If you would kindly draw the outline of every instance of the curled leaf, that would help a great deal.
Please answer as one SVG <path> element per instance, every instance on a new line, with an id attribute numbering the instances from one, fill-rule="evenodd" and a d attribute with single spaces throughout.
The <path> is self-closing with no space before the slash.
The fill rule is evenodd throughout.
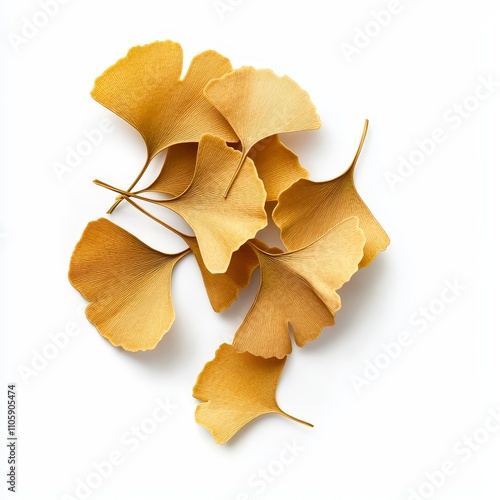
<path id="1" fill-rule="evenodd" d="M 170 329 L 175 317 L 171 294 L 172 271 L 177 262 L 188 253 L 189 249 L 174 255 L 170 255 L 159 252 L 146 245 L 134 236 L 108 220 L 102 218 L 88 224 L 75 248 L 70 262 L 69 279 L 72 284 L 89 303 L 86 312 L 87 317 L 96 327 L 99 332 L 115 346 L 120 346 L 129 351 L 149 350 L 154 349 L 165 333 Z"/>
<path id="2" fill-rule="evenodd" d="M 323 234 L 344 219 L 351 216 L 357 216 L 360 222 L 360 226 L 366 237 L 366 244 L 363 258 L 359 264 L 360 268 L 369 265 L 378 252 L 385 250 L 390 241 L 388 236 L 357 192 L 354 182 L 354 171 L 367 131 L 368 121 L 366 121 L 362 137 L 356 155 L 347 171 L 338 177 L 330 181 L 318 182 L 304 179 L 300 179 L 279 196 L 278 203 L 273 213 L 273 218 L 276 224 L 280 228 L 282 240 L 288 250 L 294 250 L 304 247 L 317 239 Z"/>
<path id="3" fill-rule="evenodd" d="M 241 173 L 230 194 L 226 199 L 221 195 L 241 157 L 242 153 L 227 146 L 222 139 L 206 134 L 200 141 L 195 171 L 191 184 L 180 196 L 166 200 L 154 200 L 120 190 L 98 181 L 95 183 L 115 191 L 126 197 L 130 196 L 168 208 L 180 215 L 191 227 L 196 236 L 202 258 L 208 270 L 213 273 L 224 273 L 228 268 L 232 254 L 261 229 L 267 225 L 267 216 L 264 208 L 266 195 L 262 182 L 258 176 L 253 162 L 249 159 L 245 159 Z"/>
<path id="4" fill-rule="evenodd" d="M 315 107 L 311 101 L 309 95 L 297 83 L 287 76 L 279 77 L 272 71 L 268 69 L 256 69 L 252 67 L 243 67 L 216 79 L 211 80 L 205 87 L 205 95 L 229 122 L 242 143 L 243 159 L 247 155 L 252 147 L 261 140 L 275 134 L 316 129 L 320 127 L 321 123 Z M 225 192 L 226 196 L 241 166 L 237 167 Z"/>
<path id="5" fill-rule="evenodd" d="M 365 238 L 356 217 L 350 217 L 337 225 L 312 244 L 302 249 L 287 253 L 271 253 L 263 250 L 257 246 L 253 246 L 259 259 L 261 271 L 261 282 L 259 291 L 251 308 L 235 335 L 233 346 L 237 352 L 249 352 L 257 356 L 282 358 L 291 353 L 292 348 L 289 329 L 290 324 L 296 344 L 300 347 L 318 337 L 323 327 L 334 324 L 334 316 L 341 306 L 340 298 L 336 292 L 358 270 L 358 264 L 362 257 Z"/>
<path id="6" fill-rule="evenodd" d="M 276 388 L 285 363 L 287 359 L 265 359 L 246 353 L 237 353 L 229 344 L 222 344 L 216 352 L 214 360 L 207 363 L 199 375 L 193 390 L 193 396 L 197 399 L 205 402 L 197 406 L 195 414 L 196 422 L 207 428 L 212 434 L 218 444 L 224 444 L 236 434 L 241 428 L 254 419 L 264 414 L 275 413 L 312 427 L 309 423 L 297 419 L 283 412 L 276 402 Z"/>
<path id="7" fill-rule="evenodd" d="M 300 163 L 297 156 L 280 141 L 278 135 L 273 135 L 260 141 L 253 147 L 248 155 L 254 162 L 259 176 L 262 180 L 267 193 L 267 201 L 274 201 L 278 199 L 279 194 L 300 178 L 307 178 L 309 173 Z"/>

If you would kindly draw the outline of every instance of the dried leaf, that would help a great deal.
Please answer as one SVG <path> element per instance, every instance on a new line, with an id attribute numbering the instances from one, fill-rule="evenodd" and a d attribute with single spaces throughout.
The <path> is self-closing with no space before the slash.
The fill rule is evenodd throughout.
<path id="1" fill-rule="evenodd" d="M 301 88 L 297 83 L 287 76 L 279 77 L 272 71 L 268 69 L 256 69 L 252 67 L 243 67 L 216 79 L 211 80 L 206 86 L 204 91 L 206 96 L 228 121 L 241 141 L 244 158 L 257 142 L 274 134 L 316 129 L 320 127 L 321 123 L 315 107 L 310 100 L 308 93 Z M 226 191 L 226 196 L 240 167 L 235 171 Z"/>
<path id="2" fill-rule="evenodd" d="M 188 253 L 189 249 L 174 255 L 164 254 L 151 248 L 129 233 L 108 220 L 103 218 L 88 224 L 73 253 L 70 264 L 69 279 L 72 284 L 89 303 L 86 312 L 87 317 L 96 327 L 99 332 L 115 346 L 120 346 L 129 351 L 149 350 L 154 349 L 165 333 L 170 329 L 175 317 L 171 294 L 172 271 L 177 262 Z"/>
<path id="3" fill-rule="evenodd" d="M 258 176 L 253 162 L 247 158 L 230 194 L 227 198 L 222 198 L 222 193 L 242 155 L 242 153 L 227 146 L 222 139 L 209 135 L 204 135 L 199 144 L 195 174 L 189 187 L 178 197 L 166 200 L 155 200 L 122 191 L 99 181 L 94 182 L 126 196 L 130 196 L 168 208 L 180 215 L 191 227 L 196 236 L 203 261 L 208 270 L 213 273 L 223 273 L 227 270 L 233 253 L 248 240 L 254 237 L 256 233 L 267 225 L 267 216 L 264 208 L 266 195 L 262 182 Z"/>
<path id="4" fill-rule="evenodd" d="M 248 244 L 244 244 L 236 251 L 232 255 L 231 261 L 225 273 L 220 273 L 214 274 L 209 272 L 203 261 L 196 238 L 187 236 L 184 238 L 194 255 L 199 266 L 207 293 L 209 299 L 214 311 L 218 312 L 229 307 L 237 298 L 240 291 L 248 286 L 252 273 L 258 265 L 258 259 Z"/>
<path id="5" fill-rule="evenodd" d="M 206 402 L 198 405 L 195 414 L 196 421 L 210 431 L 218 444 L 224 444 L 249 422 L 263 414 L 276 413 L 301 423 L 313 427 L 308 423 L 297 419 L 283 412 L 279 407 L 276 401 L 276 389 L 286 358 L 280 360 L 273 358 L 269 359 L 253 356 L 248 353 L 237 353 L 229 344 L 222 344 L 216 353 L 214 360 L 207 363 L 199 375 L 193 390 L 193 395 L 196 399 Z"/>
<path id="6" fill-rule="evenodd" d="M 388 236 L 359 195 L 354 185 L 354 171 L 367 131 L 368 121 L 366 121 L 361 141 L 354 160 L 346 172 L 340 176 L 330 181 L 318 182 L 302 179 L 298 181 L 280 195 L 277 205 L 273 213 L 273 218 L 276 224 L 280 228 L 282 240 L 288 250 L 294 250 L 304 247 L 317 239 L 323 234 L 344 219 L 351 216 L 357 216 L 360 221 L 360 226 L 366 237 L 366 244 L 363 258 L 359 264 L 360 268 L 369 265 L 378 252 L 385 250 L 390 241 Z"/>
<path id="7" fill-rule="evenodd" d="M 228 141 L 236 141 L 234 133 L 224 117 L 210 104 L 203 94 L 203 88 L 211 79 L 220 77 L 232 70 L 231 61 L 213 50 L 205 51 L 194 57 L 184 79 L 180 79 L 182 71 L 183 59 L 182 47 L 177 43 L 170 41 L 158 41 L 150 44 L 131 48 L 126 56 L 118 61 L 97 78 L 91 94 L 93 98 L 125 120 L 138 130 L 146 143 L 149 160 L 170 145 L 187 142 L 198 142 L 203 134 L 208 133 L 221 137 Z"/>
<path id="8" fill-rule="evenodd" d="M 231 62 L 219 53 L 211 50 L 203 52 L 194 57 L 184 78 L 180 80 L 183 62 L 183 52 L 180 44 L 170 41 L 158 41 L 147 45 L 132 47 L 126 56 L 117 62 L 96 79 L 91 95 L 97 101 L 125 120 L 139 132 L 145 141 L 147 152 L 146 161 L 142 169 L 127 191 L 131 191 L 143 175 L 152 159 L 160 152 L 175 144 L 190 142 L 198 142 L 203 134 L 208 133 L 218 136 L 228 141 L 237 142 L 237 137 L 224 117 L 210 103 L 203 94 L 204 85 L 212 79 L 220 77 L 232 70 Z M 119 197 L 107 213 L 112 213 L 123 197 Z"/>
<path id="9" fill-rule="evenodd" d="M 261 282 L 258 294 L 250 310 L 235 335 L 233 343 L 235 350 L 239 352 L 249 352 L 257 356 L 282 358 L 291 353 L 292 348 L 289 329 L 290 324 L 296 344 L 301 347 L 310 341 L 318 337 L 323 327 L 334 324 L 334 316 L 342 304 L 336 291 L 358 270 L 358 264 L 362 257 L 365 238 L 356 217 L 350 217 L 337 225 L 312 244 L 302 249 L 288 253 L 274 254 L 253 246 L 259 259 L 261 270 Z"/>
<path id="10" fill-rule="evenodd" d="M 258 265 L 258 259 L 250 246 L 246 243 L 233 253 L 229 266 L 225 273 L 211 274 L 204 264 L 196 237 L 189 236 L 171 227 L 163 221 L 148 212 L 142 207 L 133 202 L 130 198 L 126 198 L 127 202 L 146 215 L 161 225 L 172 231 L 184 240 L 194 255 L 201 272 L 209 300 L 214 310 L 218 312 L 229 307 L 238 297 L 239 292 L 249 284 L 252 273 Z M 258 240 L 252 240 L 260 243 L 264 249 L 268 249 L 268 246 Z"/>
<path id="11" fill-rule="evenodd" d="M 280 141 L 278 135 L 273 135 L 258 142 L 251 150 L 248 156 L 254 161 L 259 176 L 262 180 L 267 193 L 267 201 L 274 201 L 278 199 L 279 194 L 300 178 L 309 178 L 309 173 L 300 163 L 297 156 Z"/>
<path id="12" fill-rule="evenodd" d="M 158 176 L 152 184 L 146 188 L 135 192 L 138 194 L 149 192 L 156 192 L 168 194 L 175 197 L 181 195 L 187 188 L 193 179 L 197 157 L 198 143 L 183 143 L 169 147 L 164 163 Z"/>

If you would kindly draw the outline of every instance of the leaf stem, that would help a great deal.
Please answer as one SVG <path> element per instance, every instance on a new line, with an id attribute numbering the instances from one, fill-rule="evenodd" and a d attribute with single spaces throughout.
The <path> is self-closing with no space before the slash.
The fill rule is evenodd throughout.
<path id="1" fill-rule="evenodd" d="M 350 167 L 349 166 L 349 170 L 353 172 L 359 157 L 364 144 L 367 133 L 369 123 L 369 119 L 365 119 L 364 126 L 362 134 L 358 148 L 355 155 Z"/>
<path id="2" fill-rule="evenodd" d="M 232 186 L 243 165 L 244 161 L 245 161 L 248 154 L 248 149 L 244 147 L 242 151 L 242 155 L 238 164 L 238 165 L 233 173 L 228 185 L 225 190 L 223 196 L 226 199 Z"/>
<path id="3" fill-rule="evenodd" d="M 186 242 L 189 236 L 179 231 L 153 215 L 139 205 L 133 202 L 129 197 L 133 197 L 139 200 L 161 205 L 161 202 L 143 197 L 136 194 L 123 191 L 110 185 L 98 180 L 93 180 L 95 184 L 108 189 L 115 192 L 119 193 L 122 197 L 121 201 L 125 200 L 133 206 L 138 210 L 149 217 L 156 222 L 160 224 L 174 233 L 180 237 Z"/>
<path id="4" fill-rule="evenodd" d="M 108 189 L 121 195 L 121 202 L 124 198 L 133 197 L 140 200 L 161 205 L 162 200 L 156 200 L 144 197 L 132 192 L 122 190 L 96 179 L 93 182 L 101 187 Z"/>
<path id="5" fill-rule="evenodd" d="M 148 156 L 144 165 L 136 178 L 128 189 L 127 191 L 130 192 L 135 186 L 137 184 L 144 174 L 151 161 L 151 159 L 149 155 Z M 111 214 L 124 198 L 124 195 L 121 194 L 121 195 L 117 197 L 115 202 L 114 203 L 106 213 Z"/>
<path id="6" fill-rule="evenodd" d="M 130 198 L 125 196 L 124 199 L 126 201 L 135 208 L 156 222 L 172 232 L 181 238 L 185 241 L 190 237 L 179 231 L 153 215 L 142 207 L 131 200 Z"/>
<path id="7" fill-rule="evenodd" d="M 297 418 L 288 414 L 284 412 L 280 409 L 280 413 L 281 415 L 294 421 L 307 426 L 310 427 L 314 427 L 314 425 L 310 423 Z"/>

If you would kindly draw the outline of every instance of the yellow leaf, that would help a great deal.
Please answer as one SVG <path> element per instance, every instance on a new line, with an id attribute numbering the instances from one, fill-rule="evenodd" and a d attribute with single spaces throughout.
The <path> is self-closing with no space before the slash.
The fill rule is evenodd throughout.
<path id="1" fill-rule="evenodd" d="M 145 140 L 149 159 L 170 145 L 186 142 L 198 142 L 203 134 L 208 133 L 222 137 L 227 141 L 236 141 L 234 133 L 228 123 L 203 95 L 203 87 L 213 78 L 217 78 L 233 70 L 229 60 L 215 51 L 206 51 L 194 57 L 184 79 L 180 80 L 183 63 L 183 52 L 180 44 L 170 41 L 158 41 L 150 44 L 131 48 L 126 57 L 119 60 L 96 79 L 94 89 L 90 92 L 93 98 L 125 120 L 138 130 Z"/>
<path id="2" fill-rule="evenodd" d="M 253 160 L 259 176 L 262 180 L 267 193 L 267 201 L 274 201 L 278 199 L 279 194 L 300 178 L 307 178 L 309 173 L 300 163 L 297 156 L 280 141 L 278 135 L 273 135 L 258 142 L 251 150 L 248 156 Z"/>
<path id="3" fill-rule="evenodd" d="M 227 146 L 222 139 L 209 135 L 204 135 L 199 143 L 197 161 L 193 178 L 188 188 L 180 196 L 166 200 L 154 200 L 120 190 L 99 181 L 94 182 L 126 197 L 130 196 L 165 207 L 179 214 L 191 227 L 196 236 L 203 261 L 210 273 L 224 273 L 228 268 L 232 254 L 261 229 L 267 225 L 267 216 L 264 208 L 266 195 L 262 182 L 259 178 L 252 160 L 247 158 L 230 195 L 226 199 L 221 195 L 241 157 L 242 153 Z"/>
<path id="4" fill-rule="evenodd" d="M 209 299 L 214 311 L 218 312 L 229 307 L 237 298 L 239 291 L 248 286 L 252 273 L 258 265 L 258 260 L 250 246 L 246 243 L 233 253 L 229 266 L 225 272 L 216 274 L 210 273 L 206 267 L 202 258 L 196 238 L 185 236 L 185 241 L 189 246 L 195 257 L 199 267 Z"/>
<path id="5" fill-rule="evenodd" d="M 196 422 L 207 428 L 212 434 L 218 444 L 224 444 L 236 434 L 241 428 L 254 419 L 264 414 L 275 413 L 312 427 L 309 423 L 302 421 L 283 412 L 279 407 L 276 401 L 276 388 L 286 359 L 265 359 L 246 353 L 237 353 L 229 344 L 222 344 L 216 353 L 215 359 L 207 363 L 199 375 L 193 390 L 193 396 L 197 399 L 206 402 L 198 405 L 195 414 Z"/>
<path id="6" fill-rule="evenodd" d="M 239 292 L 249 284 L 252 273 L 258 265 L 258 259 L 248 243 L 246 243 L 233 253 L 231 260 L 226 272 L 213 274 L 208 271 L 202 259 L 198 243 L 196 237 L 189 236 L 170 226 L 144 209 L 129 198 L 125 198 L 127 202 L 146 215 L 158 223 L 176 234 L 185 241 L 194 255 L 201 272 L 208 297 L 213 309 L 217 312 L 227 308 L 237 299 Z M 257 240 L 252 240 L 256 243 L 260 244 L 264 250 L 272 251 L 277 249 L 269 249 L 266 244 Z"/>
<path id="7" fill-rule="evenodd" d="M 210 101 L 222 114 L 226 118 L 242 142 L 243 160 L 254 145 L 261 140 L 275 134 L 315 129 L 319 128 L 321 123 L 315 107 L 310 100 L 309 94 L 300 87 L 297 83 L 287 76 L 279 77 L 272 71 L 268 69 L 256 69 L 252 67 L 244 67 L 212 80 L 205 86 L 205 95 Z M 226 196 L 242 165 L 238 165 L 226 189 Z"/>
<path id="8" fill-rule="evenodd" d="M 279 196 L 278 203 L 273 213 L 273 218 L 276 224 L 280 228 L 282 240 L 288 250 L 294 250 L 304 247 L 317 239 L 323 234 L 344 219 L 351 216 L 357 216 L 360 221 L 360 226 L 366 237 L 366 244 L 363 258 L 359 264 L 360 268 L 369 265 L 378 252 L 385 250 L 390 241 L 388 236 L 357 192 L 354 182 L 354 171 L 367 131 L 368 121 L 366 121 L 361 141 L 355 157 L 352 163 L 345 173 L 332 180 L 322 182 L 300 179 Z"/>
<path id="9" fill-rule="evenodd" d="M 291 353 L 292 348 L 289 329 L 290 324 L 296 344 L 301 347 L 310 341 L 318 337 L 323 327 L 334 324 L 334 316 L 341 306 L 340 298 L 336 292 L 358 270 L 358 264 L 362 257 L 365 238 L 356 217 L 350 217 L 337 225 L 312 244 L 302 249 L 287 253 L 269 253 L 253 245 L 260 262 L 261 272 L 261 282 L 258 294 L 250 310 L 237 331 L 233 343 L 235 350 L 239 352 L 249 352 L 257 356 L 282 358 Z"/>
<path id="10" fill-rule="evenodd" d="M 125 120 L 139 132 L 145 141 L 147 152 L 147 158 L 143 168 L 128 190 L 132 190 L 145 171 L 152 158 L 171 145 L 188 142 L 198 142 L 203 134 L 208 133 L 218 136 L 229 142 L 236 142 L 237 138 L 230 125 L 220 113 L 203 95 L 203 89 L 211 79 L 220 77 L 232 70 L 231 62 L 219 53 L 211 50 L 200 53 L 194 57 L 184 78 L 180 80 L 183 63 L 183 52 L 180 45 L 172 41 L 158 41 L 150 44 L 131 48 L 126 56 L 118 61 L 97 78 L 91 94 L 94 99 Z M 109 210 L 110 214 L 117 204 Z"/>
<path id="11" fill-rule="evenodd" d="M 108 220 L 103 218 L 88 224 L 73 253 L 70 264 L 69 279 L 72 284 L 89 303 L 86 312 L 87 317 L 96 327 L 99 332 L 115 346 L 120 346 L 129 351 L 141 351 L 154 349 L 165 333 L 170 329 L 175 317 L 171 294 L 172 271 L 177 262 L 190 251 L 189 249 L 174 255 L 163 254 L 151 248 L 129 233 Z"/>
<path id="12" fill-rule="evenodd" d="M 168 194 L 175 197 L 180 195 L 184 192 L 191 182 L 193 178 L 195 169 L 198 147 L 198 143 L 183 143 L 169 147 L 164 163 L 158 176 L 150 186 L 134 193 L 139 194 L 147 192 L 156 192 Z"/>

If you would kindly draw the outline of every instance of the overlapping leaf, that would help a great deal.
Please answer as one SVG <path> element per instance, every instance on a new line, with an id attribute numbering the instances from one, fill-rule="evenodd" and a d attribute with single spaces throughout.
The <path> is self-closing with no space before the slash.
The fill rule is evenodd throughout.
<path id="1" fill-rule="evenodd" d="M 197 406 L 195 414 L 196 421 L 208 429 L 214 437 L 217 443 L 224 444 L 236 434 L 241 428 L 254 419 L 265 414 L 276 413 L 309 426 L 312 425 L 286 414 L 281 410 L 276 401 L 276 388 L 287 358 L 279 359 L 274 358 L 266 359 L 246 353 L 237 353 L 229 344 L 222 344 L 217 351 L 214 359 L 206 364 L 203 370 L 199 375 L 193 390 L 193 396 L 197 399 L 205 402 Z"/>
<path id="2" fill-rule="evenodd" d="M 278 135 L 273 135 L 258 142 L 250 151 L 249 156 L 254 162 L 259 176 L 262 180 L 267 193 L 267 201 L 274 201 L 278 199 L 279 194 L 300 178 L 307 178 L 310 174 L 300 163 L 297 156 L 280 141 Z"/>
<path id="3" fill-rule="evenodd" d="M 229 307 L 237 298 L 240 291 L 248 286 L 252 273 L 258 265 L 258 260 L 250 246 L 246 243 L 233 253 L 230 263 L 227 269 L 224 273 L 211 273 L 207 268 L 202 258 L 197 240 L 193 237 L 185 237 L 184 239 L 192 251 L 196 259 L 199 266 L 207 293 L 209 299 L 214 311 L 219 312 Z"/>
<path id="4" fill-rule="evenodd" d="M 258 265 L 258 260 L 248 243 L 241 246 L 238 250 L 233 253 L 230 263 L 225 273 L 210 273 L 204 264 L 196 237 L 189 236 L 175 229 L 170 227 L 163 221 L 156 217 L 134 202 L 130 198 L 126 198 L 127 202 L 146 215 L 160 224 L 169 229 L 182 238 L 192 252 L 199 266 L 209 300 L 214 310 L 218 312 L 229 307 L 238 297 L 239 292 L 249 284 L 251 276 L 254 270 Z M 263 249 L 272 251 L 277 249 L 270 248 L 264 243 L 257 240 L 252 240 L 261 245 Z"/>
<path id="5" fill-rule="evenodd" d="M 288 250 L 295 250 L 308 245 L 341 221 L 350 216 L 357 216 L 360 221 L 360 226 L 366 237 L 366 244 L 363 258 L 359 264 L 360 268 L 369 265 L 378 252 L 383 251 L 388 245 L 390 241 L 386 233 L 357 192 L 354 182 L 354 171 L 366 134 L 368 122 L 366 122 L 362 138 L 353 162 L 344 174 L 332 180 L 323 182 L 316 182 L 305 179 L 300 179 L 279 196 L 278 204 L 273 213 L 273 219 L 281 231 L 281 238 Z"/>
<path id="6" fill-rule="evenodd" d="M 162 167 L 158 176 L 152 184 L 146 188 L 135 192 L 138 194 L 149 192 L 157 192 L 171 195 L 175 197 L 180 195 L 187 189 L 193 178 L 195 170 L 198 147 L 198 143 L 182 143 L 170 147 Z"/>
<path id="7" fill-rule="evenodd" d="M 318 336 L 323 327 L 334 324 L 334 316 L 342 304 L 336 291 L 358 270 L 358 264 L 362 257 L 365 238 L 355 216 L 341 222 L 311 245 L 294 252 L 275 254 L 266 252 L 256 246 L 253 247 L 259 259 L 261 270 L 261 282 L 258 294 L 250 310 L 235 335 L 233 345 L 237 352 L 249 352 L 257 356 L 282 358 L 291 353 L 292 348 L 289 329 L 290 324 L 296 344 L 301 347 Z"/>
<path id="8" fill-rule="evenodd" d="M 220 77 L 232 70 L 231 61 L 214 51 L 206 51 L 194 57 L 184 79 L 180 80 L 183 63 L 183 52 L 180 44 L 170 41 L 158 41 L 150 44 L 131 48 L 126 57 L 121 59 L 97 78 L 91 94 L 94 99 L 115 113 L 136 128 L 143 137 L 147 147 L 148 158 L 152 158 L 158 153 L 171 145 L 186 142 L 198 142 L 203 134 L 210 133 L 233 142 L 237 140 L 234 133 L 224 117 L 210 104 L 203 94 L 203 88 L 211 79 Z"/>
<path id="9" fill-rule="evenodd" d="M 213 79 L 205 86 L 205 95 L 230 123 L 242 143 L 243 159 L 247 155 L 252 147 L 261 140 L 275 134 L 315 129 L 319 128 L 321 123 L 315 107 L 312 103 L 309 96 L 297 83 L 287 76 L 279 77 L 272 71 L 268 69 L 256 69 L 252 67 L 243 67 L 218 78 Z M 241 167 L 239 164 L 226 190 L 226 195 Z"/>
<path id="10" fill-rule="evenodd" d="M 194 57 L 184 78 L 180 80 L 183 63 L 183 52 L 180 44 L 170 41 L 158 41 L 147 45 L 132 47 L 126 56 L 117 62 L 96 79 L 91 95 L 97 101 L 131 124 L 142 136 L 146 144 L 147 156 L 144 166 L 127 191 L 132 190 L 144 173 L 153 157 L 175 143 L 198 142 L 203 134 L 210 133 L 218 136 L 227 141 L 237 141 L 236 135 L 226 120 L 210 103 L 203 94 L 203 88 L 211 79 L 220 77 L 232 70 L 231 61 L 215 51 L 205 51 Z M 120 196 L 107 213 L 112 213 L 122 198 Z"/>
<path id="11" fill-rule="evenodd" d="M 171 294 L 172 271 L 179 260 L 189 252 L 188 250 L 172 255 L 161 253 L 151 248 L 129 233 L 108 220 L 103 218 L 88 224 L 72 255 L 69 273 L 70 281 L 89 303 L 86 312 L 87 317 L 96 327 L 103 337 L 107 338 L 114 346 L 120 346 L 129 351 L 147 350 L 154 349 L 165 333 L 170 329 L 175 317 Z"/>
<path id="12" fill-rule="evenodd" d="M 204 135 L 199 144 L 195 173 L 189 186 L 180 196 L 166 200 L 154 200 L 122 191 L 102 183 L 98 183 L 125 196 L 132 196 L 171 209 L 185 219 L 196 235 L 201 255 L 208 270 L 212 273 L 224 273 L 228 268 L 233 252 L 250 239 L 261 229 L 267 225 L 267 216 L 264 208 L 266 193 L 253 163 L 249 158 L 245 159 L 242 170 L 228 198 L 223 198 L 222 194 L 235 168 L 241 159 L 242 153 L 227 146 L 222 139 L 209 135 Z"/>

